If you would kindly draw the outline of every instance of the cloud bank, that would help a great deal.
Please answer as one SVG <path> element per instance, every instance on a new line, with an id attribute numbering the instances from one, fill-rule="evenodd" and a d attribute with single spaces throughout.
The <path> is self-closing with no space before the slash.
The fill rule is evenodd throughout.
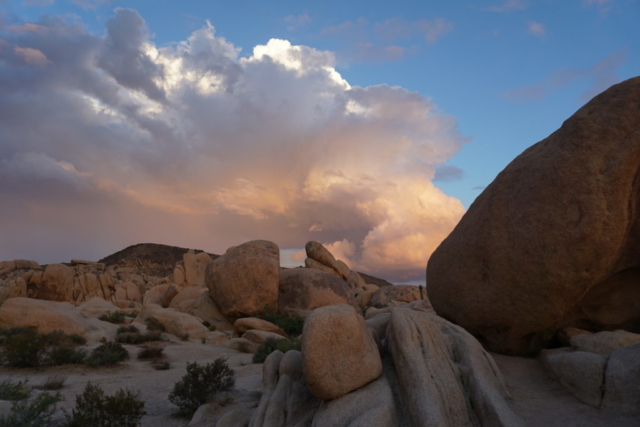
<path id="1" fill-rule="evenodd" d="M 216 34 L 211 23 L 192 33 L 187 40 L 167 46 L 155 46 L 142 17 L 132 9 L 117 9 L 106 25 L 106 36 L 91 35 L 80 23 L 53 17 L 9 28 L 0 34 L 0 231 L 0 259 L 27 258 L 50 262 L 79 258 L 97 259 L 130 244 L 149 241 L 221 252 L 245 240 L 262 238 L 275 241 L 283 249 L 301 248 L 311 238 L 327 244 L 352 267 L 399 281 L 423 278 L 427 258 L 463 215 L 463 205 L 433 185 L 436 166 L 449 160 L 464 142 L 453 117 L 440 113 L 430 100 L 402 88 L 383 85 L 367 87 L 350 86 L 335 69 L 335 54 L 273 38 L 243 57 L 239 48 Z"/>

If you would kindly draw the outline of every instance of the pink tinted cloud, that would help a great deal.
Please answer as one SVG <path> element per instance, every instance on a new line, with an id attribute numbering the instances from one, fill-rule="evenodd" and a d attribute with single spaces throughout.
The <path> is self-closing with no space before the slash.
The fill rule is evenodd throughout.
<path id="1" fill-rule="evenodd" d="M 544 24 L 533 21 L 528 21 L 527 25 L 527 29 L 528 33 L 534 36 L 539 37 L 544 37 L 546 34 L 546 29 Z"/>
<path id="2" fill-rule="evenodd" d="M 451 158 L 465 141 L 457 129 L 456 119 L 437 111 L 437 106 L 415 92 L 384 85 L 365 87 L 352 86 L 335 70 L 335 54 L 274 39 L 242 58 L 232 43 L 216 35 L 212 24 L 196 30 L 183 42 L 161 47 L 150 41 L 145 22 L 134 10 L 118 9 L 107 25 L 106 36 L 89 35 L 84 28 L 58 20 L 46 23 L 54 30 L 47 34 L 28 33 L 29 49 L 40 52 L 45 60 L 53 59 L 45 73 L 24 73 L 19 63 L 6 62 L 7 85 L 0 87 L 0 105 L 7 114 L 0 115 L 0 196 L 7 207 L 0 214 L 0 259 L 33 258 L 42 262 L 64 261 L 73 258 L 98 259 L 129 244 L 151 241 L 218 252 L 249 239 L 270 239 L 283 249 L 296 254 L 309 239 L 334 245 L 353 267 L 391 279 L 423 278 L 428 256 L 455 225 L 465 210 L 460 202 L 432 185 L 436 167 Z M 11 45 L 24 45 L 27 34 L 20 31 L 7 36 Z M 8 91 L 26 96 L 3 96 Z"/>
<path id="3" fill-rule="evenodd" d="M 22 58 L 28 64 L 41 67 L 51 63 L 47 58 L 45 54 L 39 50 L 27 47 L 28 48 L 16 47 L 14 49 L 15 54 Z"/>

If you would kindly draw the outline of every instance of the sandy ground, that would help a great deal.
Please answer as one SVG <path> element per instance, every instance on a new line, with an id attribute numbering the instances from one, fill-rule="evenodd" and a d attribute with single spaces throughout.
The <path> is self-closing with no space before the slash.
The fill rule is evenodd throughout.
<path id="1" fill-rule="evenodd" d="M 72 409 L 75 404 L 75 396 L 82 392 L 88 381 L 99 383 L 107 394 L 111 394 L 124 387 L 140 391 L 140 396 L 145 402 L 146 415 L 141 422 L 144 427 L 181 427 L 189 425 L 189 420 L 173 416 L 177 408 L 168 401 L 168 396 L 174 385 L 186 372 L 186 363 L 194 361 L 201 363 L 211 362 L 219 357 L 227 357 L 229 366 L 236 372 L 236 388 L 258 396 L 262 388 L 262 365 L 251 363 L 252 355 L 222 348 L 203 345 L 199 342 L 183 342 L 175 339 L 164 343 L 166 358 L 172 365 L 169 370 L 161 371 L 154 370 L 149 362 L 136 360 L 139 346 L 125 346 L 130 354 L 130 358 L 119 366 L 108 368 L 91 368 L 71 365 L 36 369 L 21 369 L 0 367 L 0 381 L 9 378 L 16 381 L 28 379 L 30 385 L 40 384 L 53 374 L 61 374 L 67 377 L 65 386 L 60 391 L 65 400 L 58 405 L 60 409 Z M 513 399 L 512 407 L 530 427 L 640 427 L 640 416 L 628 416 L 602 411 L 580 402 L 548 375 L 539 360 L 492 354 L 501 370 Z M 0 410 L 7 410 L 11 404 L 4 402 Z M 56 418 L 63 419 L 62 410 Z"/>
<path id="2" fill-rule="evenodd" d="M 229 366 L 236 372 L 236 388 L 251 391 L 262 390 L 262 364 L 251 363 L 252 355 L 222 348 L 204 345 L 198 342 L 185 342 L 177 341 L 164 342 L 166 359 L 171 362 L 170 370 L 154 370 L 148 361 L 140 361 L 135 358 L 140 347 L 125 345 L 131 357 L 119 366 L 107 368 L 93 368 L 71 365 L 33 369 L 0 368 L 0 381 L 10 378 L 15 381 L 28 379 L 30 385 L 37 385 L 43 382 L 52 374 L 61 374 L 67 377 L 65 386 L 59 391 L 65 400 L 57 406 L 61 409 L 72 409 L 75 405 L 75 396 L 83 391 L 88 381 L 99 383 L 107 394 L 112 394 L 121 387 L 140 391 L 140 398 L 145 401 L 146 416 L 142 419 L 142 427 L 160 426 L 167 427 L 187 426 L 189 420 L 173 417 L 178 408 L 168 401 L 168 396 L 175 383 L 179 381 L 186 372 L 186 363 L 196 361 L 202 364 L 212 361 L 219 357 L 227 357 Z M 89 349 L 96 346 L 88 346 Z"/>
<path id="3" fill-rule="evenodd" d="M 602 411 L 581 402 L 572 395 L 559 383 L 550 377 L 542 365 L 538 360 L 518 357 L 514 357 L 492 354 L 502 373 L 513 398 L 513 409 L 532 427 L 640 427 L 640 416 L 627 416 L 610 412 Z"/>

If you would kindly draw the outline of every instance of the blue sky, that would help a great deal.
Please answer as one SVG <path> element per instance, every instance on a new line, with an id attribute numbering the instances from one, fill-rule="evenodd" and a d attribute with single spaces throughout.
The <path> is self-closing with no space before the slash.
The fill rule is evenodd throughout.
<path id="1" fill-rule="evenodd" d="M 30 84 L 48 81 L 43 68 L 61 66 L 33 39 L 43 32 L 27 30 L 25 24 L 38 23 L 47 27 L 56 15 L 69 26 L 85 26 L 68 34 L 91 34 L 97 42 L 108 39 L 107 22 L 114 22 L 117 8 L 134 9 L 145 24 L 144 36 L 155 49 L 170 48 L 179 49 L 180 44 L 210 23 L 217 41 L 223 39 L 241 52 L 233 61 L 247 67 L 257 45 L 266 45 L 270 39 L 281 39 L 333 55 L 327 60 L 351 87 L 369 88 L 384 85 L 406 89 L 403 96 L 421 95 L 429 110 L 442 115 L 447 134 L 457 140 L 440 154 L 438 142 L 434 160 L 422 159 L 432 183 L 467 208 L 490 181 L 524 149 L 549 135 L 590 98 L 612 84 L 640 74 L 640 0 L 515 0 L 439 2 L 397 1 L 393 2 L 335 1 L 311 2 L 210 1 L 6 0 L 1 3 L 0 37 L 13 53 L 42 71 Z M 365 263 L 366 242 L 385 232 L 404 236 L 388 249 L 411 248 L 411 240 L 424 246 L 424 239 L 413 232 L 389 231 L 389 224 L 412 221 L 408 218 L 376 219 L 368 203 L 385 198 L 379 195 L 364 203 L 363 193 L 348 192 L 360 202 L 360 211 L 347 215 L 348 219 L 361 214 L 367 218 L 348 226 L 329 226 L 330 219 L 319 219 L 304 230 L 325 232 L 317 238 L 363 270 L 375 264 L 375 256 Z M 28 154 L 31 163 L 39 152 L 78 176 L 96 173 L 87 158 L 64 154 L 57 141 L 23 150 L 16 149 L 21 141 L 46 134 L 45 129 L 29 134 L 0 134 L 0 161 L 6 160 L 5 170 L 10 171 L 10 160 Z M 228 194 L 215 189 L 220 207 L 211 226 L 253 231 L 231 233 L 223 239 L 226 244 L 238 239 L 259 237 L 261 227 L 229 226 L 221 218 L 228 212 L 262 221 L 269 212 L 282 215 L 278 208 L 261 206 L 259 213 L 236 200 L 229 202 Z M 416 279 L 416 261 L 404 259 L 389 274 L 408 279 Z M 109 234 L 105 244 L 94 247 L 90 255 L 113 249 L 129 240 Z M 167 235 L 162 243 L 200 247 L 204 242 L 195 237 L 178 238 Z M 28 258 L 53 256 L 51 250 L 31 252 L 25 243 L 16 255 Z M 449 208 L 441 210 L 449 225 L 435 233 L 440 236 L 459 218 Z M 63 255 L 79 252 L 87 231 L 82 231 Z M 141 91 L 115 71 L 112 77 L 126 90 Z M 131 239 L 151 238 L 157 232 L 150 226 L 145 233 L 129 234 Z M 305 244 L 288 242 L 280 246 L 293 254 Z M 0 85 L 16 86 L 16 72 L 0 80 Z M 26 67 L 15 59 L 0 64 L 8 74 L 10 67 Z M 250 172 L 234 177 L 253 184 L 268 177 L 248 178 Z M 422 213 L 416 217 L 428 229 L 431 225 Z M 335 166 L 332 170 L 350 176 L 345 167 Z M 381 119 L 366 124 L 370 130 L 385 120 Z M 220 252 L 222 243 L 203 248 Z M 417 104 L 397 104 L 393 108 L 411 108 Z M 161 208 L 158 218 L 175 209 Z M 381 166 L 372 158 L 367 165 L 373 168 Z M 15 101 L 8 100 L 4 108 L 15 108 Z M 453 119 L 459 134 L 447 126 Z M 404 177 L 389 178 L 399 186 Z M 113 70 L 101 64 L 101 74 Z M 216 157 L 217 161 L 231 162 L 230 158 Z M 9 256 L 8 244 L 0 255 Z M 80 90 L 63 86 L 72 94 Z M 71 39 L 60 38 L 61 47 Z M 303 61 L 315 61 L 315 53 Z M 149 201 L 145 209 L 159 204 Z M 443 136 L 434 130 L 434 140 Z M 441 225 L 443 218 L 430 220 Z M 287 207 L 296 203 L 287 198 Z M 60 93 L 60 82 L 53 93 Z M 176 222 L 167 216 L 166 223 Z"/>

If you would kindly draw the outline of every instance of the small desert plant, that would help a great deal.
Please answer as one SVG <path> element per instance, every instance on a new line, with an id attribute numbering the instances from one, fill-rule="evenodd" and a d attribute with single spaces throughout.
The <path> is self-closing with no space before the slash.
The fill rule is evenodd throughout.
<path id="1" fill-rule="evenodd" d="M 11 407 L 10 413 L 6 415 L 0 416 L 0 427 L 47 427 L 51 425 L 52 416 L 56 408 L 56 404 L 63 399 L 58 393 L 54 394 L 44 392 L 39 394 L 34 399 L 25 399 L 14 402 Z"/>
<path id="2" fill-rule="evenodd" d="M 190 334 L 186 333 L 184 334 L 179 338 L 183 341 L 188 341 L 189 339 L 189 335 Z"/>
<path id="3" fill-rule="evenodd" d="M 253 363 L 263 363 L 270 354 L 274 351 L 279 350 L 283 353 L 285 353 L 290 350 L 301 350 L 301 344 L 300 340 L 294 339 L 290 340 L 273 338 L 268 338 L 257 350 L 253 357 Z"/>
<path id="4" fill-rule="evenodd" d="M 131 312 L 126 314 L 127 317 L 133 318 L 135 319 L 138 315 L 138 311 L 135 310 Z"/>
<path id="5" fill-rule="evenodd" d="M 31 330 L 27 329 L 15 334 L 11 334 L 6 337 L 2 354 L 4 361 L 11 366 L 18 367 L 36 367 L 41 365 L 46 352 L 46 343 L 42 336 Z"/>
<path id="6" fill-rule="evenodd" d="M 31 392 L 27 385 L 28 381 L 29 380 L 14 382 L 10 380 L 3 380 L 0 384 L 0 400 L 13 401 L 26 399 L 30 396 Z"/>
<path id="7" fill-rule="evenodd" d="M 128 333 L 138 333 L 140 332 L 139 329 L 132 325 L 128 325 L 128 326 L 119 327 L 117 330 L 117 334 Z"/>
<path id="8" fill-rule="evenodd" d="M 153 317 L 149 317 L 145 322 L 148 330 L 151 331 L 158 331 L 163 332 L 166 330 L 165 326 L 161 323 L 155 318 Z"/>
<path id="9" fill-rule="evenodd" d="M 67 419 L 67 427 L 134 427 L 139 426 L 141 418 L 147 413 L 144 409 L 145 402 L 139 399 L 139 392 L 134 393 L 133 391 L 126 389 L 119 389 L 113 396 L 105 395 L 104 390 L 98 385 L 93 385 L 90 381 L 85 388 L 82 394 L 76 396 L 76 405 L 70 414 L 66 413 Z"/>
<path id="10" fill-rule="evenodd" d="M 122 311 L 116 311 L 114 312 L 108 312 L 99 317 L 100 320 L 105 321 L 116 324 L 120 324 L 125 322 L 126 312 Z"/>
<path id="11" fill-rule="evenodd" d="M 59 374 L 53 374 L 48 377 L 45 382 L 39 385 L 32 387 L 39 390 L 58 390 L 64 387 L 67 377 L 63 375 Z"/>
<path id="12" fill-rule="evenodd" d="M 209 326 L 208 327 L 209 331 L 216 331 L 217 327 L 216 329 L 216 325 L 211 325 Z"/>
<path id="13" fill-rule="evenodd" d="M 118 333 L 116 336 L 116 342 L 120 343 L 129 344 L 138 344 L 143 342 L 143 337 L 140 333 L 134 332 L 125 332 L 123 333 Z"/>
<path id="14" fill-rule="evenodd" d="M 254 316 L 274 324 L 279 327 L 290 337 L 295 338 L 302 334 L 305 318 L 295 313 L 286 315 L 279 314 L 271 310 L 268 305 L 265 305 L 262 313 L 255 313 Z"/>
<path id="15" fill-rule="evenodd" d="M 164 347 L 160 345 L 146 345 L 138 352 L 137 359 L 159 359 L 164 357 L 163 351 Z"/>
<path id="16" fill-rule="evenodd" d="M 57 330 L 46 334 L 42 335 L 42 338 L 48 346 L 61 346 L 68 347 L 86 344 L 86 339 L 80 335 L 75 333 L 73 334 L 67 334 L 61 330 Z"/>
<path id="17" fill-rule="evenodd" d="M 151 363 L 151 366 L 156 370 L 166 370 L 170 369 L 171 365 L 172 364 L 168 361 L 164 360 L 156 360 Z"/>
<path id="18" fill-rule="evenodd" d="M 124 360 L 128 357 L 128 352 L 120 343 L 112 342 L 105 342 L 93 350 L 88 358 L 87 357 L 86 363 L 91 366 L 110 366 L 115 365 Z"/>
<path id="19" fill-rule="evenodd" d="M 53 366 L 68 364 L 83 364 L 87 356 L 87 352 L 83 349 L 79 348 L 65 347 L 53 347 L 47 354 L 48 364 L 55 365 Z"/>
<path id="20" fill-rule="evenodd" d="M 169 401 L 178 406 L 180 415 L 186 416 L 190 416 L 215 393 L 231 389 L 235 383 L 234 372 L 227 364 L 225 358 L 218 358 L 212 363 L 208 363 L 203 366 L 198 364 L 197 362 L 187 363 L 187 373 L 180 381 L 175 384 L 173 389 L 169 395 Z"/>

